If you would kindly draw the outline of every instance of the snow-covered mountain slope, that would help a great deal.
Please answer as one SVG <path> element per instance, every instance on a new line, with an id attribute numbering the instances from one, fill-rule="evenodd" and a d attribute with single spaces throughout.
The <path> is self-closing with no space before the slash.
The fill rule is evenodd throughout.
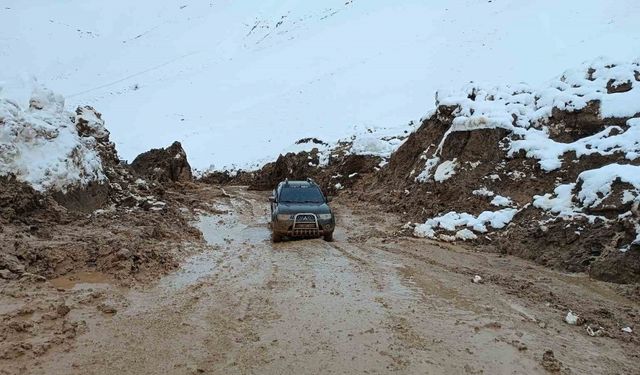
<path id="1" fill-rule="evenodd" d="M 64 95 L 70 105 L 91 105 L 103 112 L 122 156 L 129 160 L 145 150 L 181 140 L 195 168 L 245 166 L 272 158 L 302 137 L 316 136 L 328 142 L 354 133 L 354 127 L 397 127 L 421 116 L 432 105 L 434 92 L 440 87 L 460 87 L 472 79 L 495 84 L 523 81 L 536 85 L 565 68 L 600 55 L 622 60 L 634 58 L 640 46 L 640 3 L 636 0 L 531 1 L 511 0 L 416 0 L 394 1 L 370 0 L 277 1 L 183 0 L 96 1 L 4 0 L 0 9 L 0 80 L 8 97 L 27 100 L 35 80 Z"/>

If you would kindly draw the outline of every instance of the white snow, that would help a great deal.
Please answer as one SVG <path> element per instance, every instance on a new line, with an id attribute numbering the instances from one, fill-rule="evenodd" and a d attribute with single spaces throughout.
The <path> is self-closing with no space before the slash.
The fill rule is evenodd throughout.
<path id="1" fill-rule="evenodd" d="M 496 194 L 485 187 L 482 187 L 482 188 L 474 190 L 472 193 L 473 195 L 487 197 L 492 197 Z"/>
<path id="2" fill-rule="evenodd" d="M 367 128 L 364 130 L 360 130 L 352 137 L 353 141 L 350 152 L 357 155 L 369 155 L 378 156 L 384 158 L 389 158 L 394 151 L 403 144 L 406 138 L 407 134 L 401 134 L 405 131 L 414 130 L 408 126 L 406 127 L 397 127 L 385 128 L 381 127 L 371 128 Z"/>
<path id="3" fill-rule="evenodd" d="M 624 192 L 623 190 L 623 195 L 621 201 L 624 204 L 632 202 L 635 200 L 640 198 L 640 197 L 637 193 L 629 190 L 625 190 Z"/>
<path id="4" fill-rule="evenodd" d="M 533 197 L 533 206 L 557 214 L 562 217 L 570 217 L 575 215 L 578 209 L 574 205 L 572 201 L 573 197 L 572 191 L 575 187 L 575 183 L 571 183 L 567 184 L 561 184 L 556 187 L 553 194 L 537 195 Z"/>
<path id="5" fill-rule="evenodd" d="M 38 191 L 54 190 L 66 192 L 68 188 L 83 186 L 92 181 L 101 181 L 105 179 L 100 158 L 95 149 L 96 139 L 92 137 L 80 137 L 74 121 L 75 115 L 65 110 L 64 98 L 47 90 L 39 89 L 32 94 L 29 107 L 24 108 L 15 102 L 6 98 L 0 97 L 0 175 L 14 174 L 18 180 L 29 184 Z M 100 135 L 108 134 L 97 117 L 86 111 L 81 114 L 88 122 L 87 126 Z"/>
<path id="6" fill-rule="evenodd" d="M 511 199 L 511 198 L 498 195 L 496 195 L 489 204 L 496 206 L 503 207 L 511 206 L 513 203 Z"/>
<path id="7" fill-rule="evenodd" d="M 584 207 L 593 207 L 598 205 L 611 194 L 612 183 L 616 180 L 631 184 L 636 190 L 636 196 L 640 190 L 640 166 L 614 164 L 610 164 L 599 168 L 586 171 L 581 173 L 578 177 L 578 181 L 582 181 L 582 186 L 577 196 Z"/>
<path id="8" fill-rule="evenodd" d="M 626 122 L 630 129 L 625 131 L 617 126 L 611 126 L 594 135 L 583 138 L 571 143 L 561 143 L 549 139 L 545 131 L 530 129 L 524 132 L 525 139 L 513 141 L 511 145 L 511 154 L 523 150 L 527 151 L 527 156 L 538 159 L 541 167 L 548 172 L 560 168 L 562 154 L 571 151 L 575 151 L 577 157 L 594 154 L 609 155 L 616 153 L 624 153 L 627 159 L 633 160 L 640 156 L 640 119 L 631 119 Z M 614 130 L 620 134 L 611 135 Z"/>
<path id="9" fill-rule="evenodd" d="M 450 178 L 455 174 L 455 170 L 458 166 L 457 159 L 454 158 L 453 160 L 447 160 L 443 162 L 439 165 L 435 171 L 434 176 L 434 180 L 437 182 L 442 182 Z"/>
<path id="10" fill-rule="evenodd" d="M 487 226 L 497 229 L 501 229 L 511 222 L 518 210 L 511 208 L 507 208 L 497 211 L 485 211 L 476 217 L 467 213 L 450 212 L 444 215 L 429 219 L 423 224 L 417 225 L 414 230 L 414 236 L 421 237 L 435 238 L 435 229 L 439 228 L 451 232 L 456 231 L 458 227 L 466 227 L 480 233 L 485 233 L 488 231 Z"/>
<path id="11" fill-rule="evenodd" d="M 417 176 L 416 176 L 415 180 L 419 182 L 425 182 L 429 180 L 432 176 L 432 171 L 435 166 L 440 162 L 440 158 L 436 157 L 434 158 L 428 159 L 425 164 L 423 171 Z"/>
<path id="12" fill-rule="evenodd" d="M 566 219 L 580 216 L 588 218 L 592 222 L 597 218 L 607 222 L 607 217 L 602 216 L 588 215 L 583 212 L 585 208 L 593 208 L 602 203 L 612 193 L 612 185 L 615 180 L 633 185 L 633 190 L 624 190 L 622 196 L 622 204 L 637 200 L 640 195 L 640 166 L 615 164 L 616 163 L 585 171 L 579 174 L 576 183 L 559 184 L 554 190 L 554 194 L 537 195 L 533 197 L 533 206 L 555 214 Z M 634 219 L 631 210 L 619 215 L 619 219 Z M 640 244 L 640 225 L 636 222 L 637 237 L 631 244 Z M 619 250 L 627 251 L 630 246 L 624 246 Z"/>
<path id="13" fill-rule="evenodd" d="M 625 327 L 621 329 L 623 332 L 628 333 L 633 333 L 633 329 L 630 327 Z"/>
<path id="14" fill-rule="evenodd" d="M 578 157 L 593 154 L 609 155 L 622 152 L 628 160 L 634 160 L 640 156 L 640 119 L 632 119 L 627 122 L 628 130 L 618 126 L 609 126 L 597 134 L 583 138 L 571 143 L 562 143 L 550 139 L 547 123 L 554 110 L 577 111 L 585 108 L 590 101 L 601 102 L 600 115 L 604 117 L 630 117 L 640 112 L 640 84 L 635 78 L 635 72 L 640 70 L 640 59 L 627 62 L 620 62 L 600 58 L 583 63 L 579 68 L 567 71 L 560 76 L 538 87 L 522 84 L 488 87 L 473 83 L 469 84 L 459 91 L 439 91 L 436 97 L 436 104 L 457 107 L 452 125 L 446 132 L 433 156 L 438 157 L 449 135 L 454 132 L 501 128 L 510 131 L 513 138 L 506 147 L 510 156 L 524 150 L 527 157 L 538 159 L 542 170 L 551 171 L 561 168 L 563 155 L 573 150 Z M 632 90 L 621 93 L 608 93 L 608 82 L 632 83 Z"/>
<path id="15" fill-rule="evenodd" d="M 569 311 L 565 317 L 565 319 L 564 319 L 567 324 L 573 325 L 577 325 L 579 320 L 579 316 L 571 311 Z"/>
<path id="16" fill-rule="evenodd" d="M 472 80 L 497 83 L 527 81 L 537 85 L 562 69 L 603 54 L 624 62 L 636 57 L 640 38 L 637 22 L 640 12 L 637 0 L 598 0 L 568 1 L 542 0 L 526 2 L 519 0 L 484 1 L 464 0 L 346 1 L 342 0 L 184 1 L 124 0 L 96 1 L 4 0 L 0 9 L 0 23 L 6 32 L 0 39 L 0 81 L 5 81 L 8 96 L 26 101 L 34 79 L 68 98 L 71 105 L 90 104 L 103 113 L 122 157 L 131 160 L 139 153 L 181 141 L 194 168 L 205 169 L 214 164 L 218 170 L 234 164 L 243 169 L 274 158 L 298 139 L 317 135 L 329 142 L 350 137 L 353 125 L 399 127 L 427 111 L 437 87 L 459 87 Z M 354 147 L 376 153 L 389 153 L 387 148 L 364 140 Z M 605 102 L 603 108 L 613 113 L 630 106 L 618 108 Z M 629 93 L 615 94 L 632 102 L 636 89 Z M 524 92 L 520 101 L 532 101 Z"/>
<path id="17" fill-rule="evenodd" d="M 324 137 L 322 143 L 317 143 L 312 141 L 306 142 L 297 142 L 281 151 L 282 154 L 291 152 L 295 153 L 317 149 L 319 156 L 319 164 L 310 166 L 323 167 L 327 166 L 332 153 L 336 148 L 340 148 L 345 154 L 378 156 L 383 159 L 378 167 L 384 166 L 391 155 L 395 150 L 403 144 L 407 137 L 405 133 L 413 129 L 413 125 L 401 128 L 369 127 L 355 126 L 351 128 L 352 134 L 348 137 L 335 140 L 324 141 Z M 231 170 L 238 170 L 248 167 L 240 165 L 234 165 L 232 166 L 225 166 L 224 169 Z M 255 168 L 273 160 L 263 159 L 250 166 Z M 200 173 L 205 173 L 211 170 L 222 169 L 213 165 Z"/>
<path id="18" fill-rule="evenodd" d="M 473 240 L 477 239 L 477 237 L 471 230 L 467 229 L 462 229 L 458 231 L 457 231 L 455 236 L 459 239 L 464 240 Z"/>

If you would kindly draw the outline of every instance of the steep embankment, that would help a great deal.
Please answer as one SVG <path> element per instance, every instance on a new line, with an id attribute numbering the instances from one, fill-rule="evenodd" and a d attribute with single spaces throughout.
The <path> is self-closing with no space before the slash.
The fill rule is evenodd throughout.
<path id="1" fill-rule="evenodd" d="M 622 63 L 598 60 L 568 72 L 541 88 L 534 88 L 525 84 L 488 88 L 472 84 L 458 92 L 437 94 L 437 108 L 392 156 L 388 165 L 356 186 L 355 193 L 364 199 L 377 199 L 389 205 L 390 209 L 405 213 L 409 219 L 423 224 L 410 224 L 414 235 L 447 241 L 464 240 L 572 271 L 587 271 L 594 277 L 623 283 L 640 281 L 640 230 L 638 205 L 640 198 L 640 62 Z"/>

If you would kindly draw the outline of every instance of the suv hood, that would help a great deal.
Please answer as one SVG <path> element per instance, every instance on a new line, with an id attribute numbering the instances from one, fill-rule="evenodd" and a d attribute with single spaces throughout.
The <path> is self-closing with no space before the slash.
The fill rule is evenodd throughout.
<path id="1" fill-rule="evenodd" d="M 277 211 L 278 214 L 292 214 L 303 213 L 326 214 L 331 213 L 330 207 L 325 203 L 312 204 L 310 203 L 279 203 Z"/>

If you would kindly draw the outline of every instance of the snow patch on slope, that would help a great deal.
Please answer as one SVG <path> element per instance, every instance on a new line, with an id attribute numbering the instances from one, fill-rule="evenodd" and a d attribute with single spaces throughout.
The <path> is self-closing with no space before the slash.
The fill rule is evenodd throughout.
<path id="1" fill-rule="evenodd" d="M 437 182 L 442 182 L 452 177 L 455 173 L 456 167 L 458 166 L 457 159 L 454 158 L 453 160 L 447 160 L 441 163 L 437 168 L 434 174 L 434 180 Z"/>
<path id="2" fill-rule="evenodd" d="M 617 180 L 621 182 L 631 184 L 635 189 L 635 195 L 637 196 L 640 190 L 640 166 L 630 165 L 610 164 L 599 168 L 590 170 L 583 172 L 578 176 L 578 180 L 581 184 L 577 197 L 581 204 L 585 207 L 594 207 L 598 205 L 608 197 L 611 192 L 613 182 Z"/>
<path id="3" fill-rule="evenodd" d="M 466 213 L 450 212 L 444 215 L 429 219 L 423 224 L 417 225 L 414 229 L 414 236 L 421 237 L 436 238 L 435 230 L 440 228 L 451 232 L 456 231 L 458 227 L 466 227 L 476 232 L 485 233 L 488 231 L 487 226 L 496 229 L 502 229 L 510 222 L 518 211 L 517 209 L 509 208 L 496 211 L 483 211 L 480 215 L 476 216 Z M 470 236 L 465 236 L 468 240 Z"/>
<path id="4" fill-rule="evenodd" d="M 640 59 L 623 63 L 600 58 L 568 71 L 538 88 L 523 83 L 489 88 L 472 83 L 459 91 L 439 91 L 436 96 L 436 105 L 455 107 L 453 122 L 441 140 L 434 157 L 440 155 L 449 135 L 455 132 L 502 128 L 511 132 L 511 140 L 507 147 L 508 155 L 512 156 L 521 151 L 528 157 L 537 159 L 541 168 L 548 172 L 559 169 L 562 164 L 562 155 L 573 150 L 577 157 L 594 154 L 607 155 L 623 153 L 627 159 L 634 160 L 640 157 L 640 118 L 627 120 L 627 129 L 617 126 L 609 126 L 598 133 L 567 144 L 550 139 L 548 122 L 555 109 L 570 112 L 584 109 L 590 102 L 600 102 L 600 116 L 604 118 L 623 118 L 640 114 L 640 81 L 636 78 L 640 73 Z M 629 84 L 629 91 L 609 93 L 610 89 Z M 424 166 L 431 169 L 434 165 Z M 428 179 L 421 178 L 420 183 Z"/>

